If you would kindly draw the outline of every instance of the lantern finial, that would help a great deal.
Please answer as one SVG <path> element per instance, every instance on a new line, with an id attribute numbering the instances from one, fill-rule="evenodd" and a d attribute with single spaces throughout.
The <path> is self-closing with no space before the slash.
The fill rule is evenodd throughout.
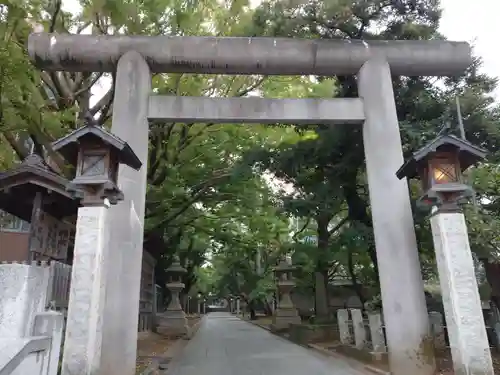
<path id="1" fill-rule="evenodd" d="M 83 117 L 84 122 L 86 126 L 99 126 L 98 122 L 97 121 L 93 116 L 90 111 L 86 111 Z"/>

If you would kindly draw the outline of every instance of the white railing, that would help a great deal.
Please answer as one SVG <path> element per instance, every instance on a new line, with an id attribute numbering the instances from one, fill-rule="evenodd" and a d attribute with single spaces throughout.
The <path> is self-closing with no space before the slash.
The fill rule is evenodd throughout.
<path id="1" fill-rule="evenodd" d="M 34 262 L 30 264 L 9 263 L 0 265 L 0 375 L 57 375 L 64 328 L 64 313 L 55 311 L 47 311 L 48 292 L 53 290 L 50 276 L 56 273 L 55 269 L 65 268 L 41 262 Z"/>
<path id="2" fill-rule="evenodd" d="M 50 311 L 36 314 L 34 319 L 33 328 L 29 337 L 13 338 L 0 338 L 0 375 L 57 375 L 63 334 L 64 318 L 62 313 Z"/>
<path id="3" fill-rule="evenodd" d="M 46 337 L 35 337 L 37 338 L 15 339 L 0 339 L 0 375 L 44 374 L 42 369 L 45 355 L 50 348 L 51 340 Z"/>

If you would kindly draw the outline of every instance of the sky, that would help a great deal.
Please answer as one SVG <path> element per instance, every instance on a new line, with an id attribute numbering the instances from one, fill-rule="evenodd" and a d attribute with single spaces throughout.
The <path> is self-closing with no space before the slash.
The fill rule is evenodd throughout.
<path id="1" fill-rule="evenodd" d="M 449 40 L 470 42 L 474 48 L 474 54 L 482 58 L 483 62 L 483 72 L 493 77 L 500 78 L 500 54 L 498 50 L 500 46 L 498 35 L 500 32 L 499 20 L 498 16 L 500 13 L 500 0 L 441 0 L 443 11 L 440 27 L 440 32 L 446 36 Z M 500 88 L 497 88 L 495 95 L 497 102 L 500 102 Z"/>

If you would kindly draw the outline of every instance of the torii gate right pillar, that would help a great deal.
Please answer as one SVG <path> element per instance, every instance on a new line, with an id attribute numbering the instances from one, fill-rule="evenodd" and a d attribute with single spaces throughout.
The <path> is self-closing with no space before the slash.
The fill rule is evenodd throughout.
<path id="1" fill-rule="evenodd" d="M 358 85 L 359 95 L 363 100 L 365 119 L 363 127 L 363 137 L 374 232 L 387 342 L 389 350 L 389 361 L 392 374 L 422 375 L 434 373 L 435 363 L 432 342 L 429 335 L 429 326 L 416 240 L 407 180 L 398 180 L 394 172 L 403 164 L 403 155 L 390 69 L 386 60 L 382 58 L 373 58 L 364 64 L 358 73 Z"/>

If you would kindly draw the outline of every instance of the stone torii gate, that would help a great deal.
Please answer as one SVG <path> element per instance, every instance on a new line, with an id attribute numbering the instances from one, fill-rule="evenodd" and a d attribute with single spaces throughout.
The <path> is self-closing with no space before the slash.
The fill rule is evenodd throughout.
<path id="1" fill-rule="evenodd" d="M 41 33 L 30 35 L 28 53 L 39 69 L 57 71 L 90 72 L 116 72 L 116 84 L 111 131 L 128 143 L 146 165 L 148 150 L 148 125 L 150 121 L 207 122 L 230 123 L 350 124 L 362 126 L 374 230 L 391 370 L 394 375 L 429 375 L 433 373 L 434 361 L 428 353 L 428 322 L 407 182 L 398 180 L 395 173 L 403 162 L 402 150 L 391 79 L 391 75 L 434 76 L 461 74 L 471 63 L 471 52 L 468 43 L 441 41 L 340 41 L 256 38 L 175 37 L 63 35 Z M 106 270 L 107 278 L 103 281 L 107 299 L 101 319 L 92 318 L 90 313 L 80 312 L 78 316 L 68 316 L 68 333 L 66 339 L 63 375 L 76 374 L 74 363 L 94 360 L 93 371 L 85 374 L 133 374 L 135 363 L 140 266 L 133 263 L 140 259 L 142 238 L 132 240 L 123 234 L 123 206 L 132 203 L 142 224 L 144 219 L 147 165 L 137 172 L 126 167 L 120 169 L 119 182 L 126 200 L 109 210 L 110 253 L 112 258 L 120 260 Z M 154 96 L 151 92 L 151 73 L 193 73 L 287 75 L 358 75 L 359 97 L 351 99 L 281 99 Z M 81 347 L 71 345 L 75 335 L 89 335 L 85 352 Z M 119 281 L 121 275 L 131 275 Z"/>

